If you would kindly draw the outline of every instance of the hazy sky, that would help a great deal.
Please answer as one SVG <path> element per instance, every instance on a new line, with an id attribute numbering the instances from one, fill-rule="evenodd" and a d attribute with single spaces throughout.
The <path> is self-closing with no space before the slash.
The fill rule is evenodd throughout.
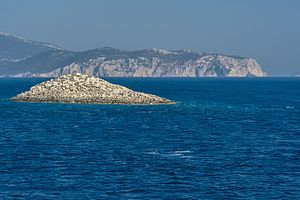
<path id="1" fill-rule="evenodd" d="M 300 72 L 300 0 L 48 0 L 0 0 L 0 31 L 12 33 L 25 38 L 52 43 L 73 50 L 84 50 L 106 46 L 124 49 L 162 48 L 169 49 L 190 49 L 195 51 L 220 53 L 234 55 L 254 57 L 270 75 L 289 75 L 296 72 Z"/>

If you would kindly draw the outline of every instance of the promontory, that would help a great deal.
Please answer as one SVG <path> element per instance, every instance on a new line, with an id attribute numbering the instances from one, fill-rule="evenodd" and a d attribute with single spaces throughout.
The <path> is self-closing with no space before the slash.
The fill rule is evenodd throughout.
<path id="1" fill-rule="evenodd" d="M 197 52 L 189 50 L 173 50 L 161 49 L 123 50 L 109 47 L 105 47 L 83 51 L 71 51 L 51 44 L 24 39 L 7 33 L 0 33 L 0 77 L 57 77 L 72 73 L 79 73 L 99 77 L 266 77 L 267 75 L 259 64 L 254 58 L 220 54 L 213 53 Z"/>
<path id="2" fill-rule="evenodd" d="M 128 88 L 115 84 L 110 83 L 102 79 L 77 73 L 75 74 L 68 74 L 55 79 L 52 79 L 34 86 L 28 91 L 21 93 L 16 96 L 11 98 L 12 101 L 25 102 L 39 102 L 76 103 L 106 104 L 174 104 L 175 102 L 155 95 L 138 92 L 132 90 Z"/>

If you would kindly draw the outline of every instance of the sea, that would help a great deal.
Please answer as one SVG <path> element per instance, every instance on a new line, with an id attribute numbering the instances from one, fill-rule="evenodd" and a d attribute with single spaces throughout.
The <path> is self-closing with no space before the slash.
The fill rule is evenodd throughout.
<path id="1" fill-rule="evenodd" d="M 155 94 L 176 101 L 176 105 L 103 105 L 30 103 L 10 102 L 9 98 L 47 79 L 33 78 L 0 78 L 0 199 L 63 199 L 111 199 L 277 199 L 300 199 L 300 78 L 106 78 L 110 82 L 120 84 L 135 90 Z"/>

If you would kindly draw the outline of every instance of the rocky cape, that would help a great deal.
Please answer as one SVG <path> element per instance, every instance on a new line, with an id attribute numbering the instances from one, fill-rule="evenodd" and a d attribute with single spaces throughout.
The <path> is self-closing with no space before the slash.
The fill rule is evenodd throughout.
<path id="1" fill-rule="evenodd" d="M 50 102 L 73 103 L 80 103 L 103 104 L 174 104 L 175 102 L 153 95 L 140 92 L 136 92 L 132 90 L 122 86 L 110 83 L 102 79 L 80 74 L 69 74 L 61 77 L 44 82 L 30 88 L 30 90 L 11 98 L 12 101 L 25 102 Z"/>
<path id="2" fill-rule="evenodd" d="M 80 73 L 92 76 L 113 77 L 250 77 L 263 77 L 267 76 L 255 59 L 251 58 L 208 53 L 202 53 L 185 50 L 181 50 L 173 51 L 161 49 L 149 49 L 130 51 L 121 50 L 107 47 L 80 52 L 69 51 L 55 45 L 28 40 L 5 33 L 0 33 L 0 76 L 25 77 L 57 77 L 71 73 Z"/>

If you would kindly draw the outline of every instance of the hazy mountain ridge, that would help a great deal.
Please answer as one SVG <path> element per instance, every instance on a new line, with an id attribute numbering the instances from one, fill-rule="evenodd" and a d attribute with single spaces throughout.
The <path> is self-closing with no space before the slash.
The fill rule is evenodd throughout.
<path id="1" fill-rule="evenodd" d="M 55 77 L 70 73 L 82 73 L 95 76 L 122 77 L 243 77 L 250 76 L 265 77 L 266 73 L 262 70 L 260 66 L 254 59 L 235 56 L 228 56 L 219 54 L 199 53 L 186 50 L 181 50 L 173 51 L 161 49 L 149 49 L 128 51 L 107 47 L 80 52 L 69 51 L 59 47 L 45 43 L 37 42 L 2 33 L 0 36 L 0 76 L 31 77 Z M 1 44 L 5 41 L 5 45 Z"/>
<path id="2" fill-rule="evenodd" d="M 8 33 L 0 32 L 0 62 L 6 61 L 9 62 L 9 61 L 16 62 L 20 60 L 25 59 L 39 53 L 54 49 L 59 50 L 63 50 L 63 48 L 47 43 L 30 40 L 19 37 L 16 36 Z"/>

